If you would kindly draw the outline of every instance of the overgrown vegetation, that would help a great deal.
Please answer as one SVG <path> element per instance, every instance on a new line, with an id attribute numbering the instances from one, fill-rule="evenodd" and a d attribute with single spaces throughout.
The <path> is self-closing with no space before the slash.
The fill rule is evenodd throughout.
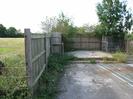
<path id="1" fill-rule="evenodd" d="M 56 17 L 57 16 L 53 17 L 46 17 L 44 21 L 42 21 L 42 28 L 44 32 L 49 32 L 47 33 L 54 32 L 59 32 L 66 36 L 74 35 L 77 31 L 77 28 L 74 26 L 72 21 L 71 18 L 67 17 L 69 16 L 64 15 L 64 13 L 62 12 Z"/>
<path id="2" fill-rule="evenodd" d="M 92 64 L 96 64 L 96 59 L 90 59 L 90 63 Z"/>
<path id="3" fill-rule="evenodd" d="M 125 35 L 130 31 L 133 24 L 133 22 L 132 11 L 127 9 L 127 5 L 126 0 L 120 1 L 122 0 L 101 0 L 103 1 L 96 6 L 97 10 L 97 14 L 99 18 L 99 22 L 97 25 L 93 24 L 94 25 L 89 25 L 88 23 L 83 25 L 79 27 L 75 26 L 73 22 L 72 18 L 71 18 L 67 16 L 62 12 L 57 16 L 51 17 L 45 17 L 47 18 L 43 21 L 42 22 L 42 28 L 44 32 L 49 32 L 47 33 L 54 32 L 60 32 L 65 36 L 67 36 L 72 37 L 72 36 L 77 34 L 84 35 L 91 35 L 100 37 L 104 36 L 108 36 L 112 37 L 113 40 L 123 40 L 125 39 Z"/>
<path id="4" fill-rule="evenodd" d="M 7 38 L 0 38 L 0 60 L 3 65 L 2 69 L 1 67 L 2 74 L 0 76 L 0 99 L 25 99 L 29 98 L 30 95 L 27 87 L 26 80 L 26 69 L 24 59 L 24 42 L 22 38 L 21 39 Z"/>
<path id="5" fill-rule="evenodd" d="M 99 37 L 100 36 L 101 38 L 101 34 L 99 32 L 100 28 L 99 30 L 99 25 L 93 25 L 85 24 L 82 26 L 78 27 L 74 25 L 72 18 L 71 18 L 67 16 L 62 12 L 57 16 L 51 17 L 47 17 L 43 20 L 45 21 L 42 21 L 42 26 L 43 32 L 48 32 L 46 33 L 54 32 L 58 32 L 62 33 L 64 37 L 71 37 L 77 35 L 97 36 Z"/>
<path id="6" fill-rule="evenodd" d="M 69 60 L 73 60 L 74 58 L 73 56 L 63 55 L 53 54 L 55 55 L 51 55 L 49 58 L 47 70 L 45 71 L 40 79 L 39 83 L 39 87 L 37 91 L 37 93 L 35 97 L 35 99 L 53 99 L 55 98 L 57 93 L 58 93 L 57 83 L 59 79 L 61 72 L 63 72 L 64 68 L 65 65 L 68 64 Z"/>
<path id="7" fill-rule="evenodd" d="M 127 58 L 127 54 L 122 52 L 115 52 L 117 53 L 112 54 L 113 58 L 116 62 L 121 63 L 126 62 Z"/>

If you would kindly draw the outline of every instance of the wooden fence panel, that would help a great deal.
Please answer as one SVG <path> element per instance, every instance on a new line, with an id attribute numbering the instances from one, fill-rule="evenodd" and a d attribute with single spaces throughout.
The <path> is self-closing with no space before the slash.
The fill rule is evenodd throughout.
<path id="1" fill-rule="evenodd" d="M 64 44 L 66 51 L 75 50 L 101 50 L 101 39 L 96 37 L 84 36 L 75 36 L 73 37 L 64 37 Z"/>
<path id="2" fill-rule="evenodd" d="M 30 29 L 25 29 L 25 50 L 26 64 L 26 68 L 28 79 L 27 78 L 28 86 L 31 90 L 33 94 L 36 89 L 38 85 L 39 84 L 37 84 L 40 77 L 45 69 L 46 66 L 48 62 L 48 58 L 50 53 L 56 53 L 60 54 L 63 53 L 63 48 L 62 43 L 61 36 L 53 37 L 49 34 L 38 34 L 32 33 L 31 34 Z M 59 41 L 59 43 L 57 42 L 54 41 Z M 52 52 L 51 50 L 52 48 Z"/>
<path id="3" fill-rule="evenodd" d="M 131 40 L 127 40 L 126 45 L 126 51 L 128 56 L 127 59 L 127 63 L 132 64 L 133 64 L 133 41 Z"/>
<path id="4" fill-rule="evenodd" d="M 34 86 L 35 86 L 39 79 L 46 66 L 46 60 L 47 62 L 46 58 L 48 57 L 48 55 L 46 56 L 46 38 L 45 34 L 34 34 L 30 32 L 30 29 L 25 29 L 25 51 L 26 63 L 27 69 L 28 81 L 28 85 L 32 90 Z"/>
<path id="5" fill-rule="evenodd" d="M 133 41 L 127 41 L 126 46 L 126 50 L 129 55 L 133 55 Z"/>
<path id="6" fill-rule="evenodd" d="M 62 41 L 62 37 L 61 33 L 57 32 L 53 32 L 51 36 L 51 42 L 50 40 L 51 44 L 51 53 L 55 53 L 62 54 L 64 53 L 64 43 Z"/>
<path id="7" fill-rule="evenodd" d="M 48 58 L 51 52 L 51 49 L 50 51 L 51 47 L 50 40 L 50 35 L 48 34 L 46 34 L 46 64 L 48 62 Z"/>

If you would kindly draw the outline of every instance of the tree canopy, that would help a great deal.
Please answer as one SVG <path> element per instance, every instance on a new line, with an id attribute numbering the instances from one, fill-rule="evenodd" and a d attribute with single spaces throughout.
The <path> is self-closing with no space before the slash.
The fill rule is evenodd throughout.
<path id="1" fill-rule="evenodd" d="M 12 27 L 9 27 L 7 30 L 7 35 L 11 37 L 14 37 L 17 33 L 17 32 L 16 28 Z"/>
<path id="2" fill-rule="evenodd" d="M 14 27 L 11 27 L 7 28 L 1 24 L 0 25 L 0 37 L 23 37 L 24 35 L 18 30 Z"/>
<path id="3" fill-rule="evenodd" d="M 42 22 L 42 27 L 43 31 L 48 33 L 53 32 L 60 32 L 64 35 L 72 35 L 76 33 L 77 32 L 77 28 L 74 26 L 72 21 L 71 18 L 70 18 L 67 16 L 63 14 L 65 13 L 61 12 L 57 17 L 53 16 L 55 17 L 45 17 L 47 18 L 43 21 Z"/>
<path id="4" fill-rule="evenodd" d="M 7 31 L 6 28 L 7 27 L 4 27 L 1 23 L 0 26 L 0 37 L 2 37 L 6 36 Z"/>
<path id="5" fill-rule="evenodd" d="M 130 30 L 131 30 L 131 28 L 133 24 L 133 20 L 131 11 L 127 10 L 127 8 L 126 1 L 122 1 L 122 2 L 119 0 L 103 0 L 101 4 L 100 2 L 97 6 L 97 14 L 99 18 L 100 25 L 101 25 L 99 29 L 103 32 L 103 35 L 107 36 L 111 36 L 115 39 L 124 39 L 125 34 Z"/>

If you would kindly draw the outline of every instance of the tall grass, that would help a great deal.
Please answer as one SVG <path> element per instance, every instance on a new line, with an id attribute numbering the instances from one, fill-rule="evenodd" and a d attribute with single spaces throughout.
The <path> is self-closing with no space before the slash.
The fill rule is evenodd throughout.
<path id="1" fill-rule="evenodd" d="M 25 96 L 27 96 L 28 92 L 26 81 L 26 71 L 24 59 L 24 39 L 22 38 L 0 38 L 0 60 L 4 65 L 2 75 L 0 75 L 0 93 L 4 93 L 4 97 L 3 95 L 0 95 L 0 99 L 2 96 L 2 99 L 25 99 Z"/>
<path id="2" fill-rule="evenodd" d="M 114 60 L 119 63 L 125 63 L 127 59 L 127 54 L 122 52 L 117 52 L 113 54 L 112 55 Z"/>

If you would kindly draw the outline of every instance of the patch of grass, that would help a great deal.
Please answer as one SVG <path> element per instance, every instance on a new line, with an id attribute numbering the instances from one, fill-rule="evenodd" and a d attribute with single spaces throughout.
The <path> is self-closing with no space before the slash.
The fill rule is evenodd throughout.
<path id="1" fill-rule="evenodd" d="M 22 38 L 0 38 L 0 60 L 3 64 L 4 62 L 4 67 L 2 73 L 2 75 L 0 75 L 0 94 L 2 93 L 6 95 L 2 96 L 4 95 L 0 95 L 0 99 L 26 99 L 29 93 L 28 92 L 26 81 L 26 69 L 24 59 L 24 39 Z"/>
<path id="2" fill-rule="evenodd" d="M 108 57 L 103 57 L 103 61 L 104 63 L 108 63 Z"/>
<path id="3" fill-rule="evenodd" d="M 1 57 L 1 56 L 5 56 L 9 57 L 9 55 L 19 54 L 20 55 L 24 55 L 24 38 L 0 38 L 0 59 Z"/>
<path id="4" fill-rule="evenodd" d="M 103 57 L 103 63 L 114 63 L 116 61 L 112 58 L 106 57 Z"/>
<path id="5" fill-rule="evenodd" d="M 94 59 L 90 59 L 90 63 L 92 64 L 96 64 L 96 60 Z"/>
<path id="6" fill-rule="evenodd" d="M 68 64 L 69 60 L 73 60 L 74 58 L 73 56 L 63 55 L 63 56 L 55 54 L 53 56 L 52 54 L 49 58 L 47 70 L 45 71 L 44 72 L 41 78 L 40 79 L 39 84 L 39 88 L 38 88 L 36 96 L 33 98 L 38 99 L 54 99 L 57 93 L 58 93 L 57 90 L 57 83 L 59 79 L 61 72 L 63 72 L 64 68 L 65 65 Z"/>
<path id="7" fill-rule="evenodd" d="M 127 54 L 122 52 L 117 52 L 113 54 L 112 55 L 114 60 L 118 62 L 119 63 L 121 63 L 126 62 L 127 58 Z"/>
<path id="8" fill-rule="evenodd" d="M 4 48 L 0 48 L 0 54 L 12 52 L 13 50 L 14 49 Z"/>

